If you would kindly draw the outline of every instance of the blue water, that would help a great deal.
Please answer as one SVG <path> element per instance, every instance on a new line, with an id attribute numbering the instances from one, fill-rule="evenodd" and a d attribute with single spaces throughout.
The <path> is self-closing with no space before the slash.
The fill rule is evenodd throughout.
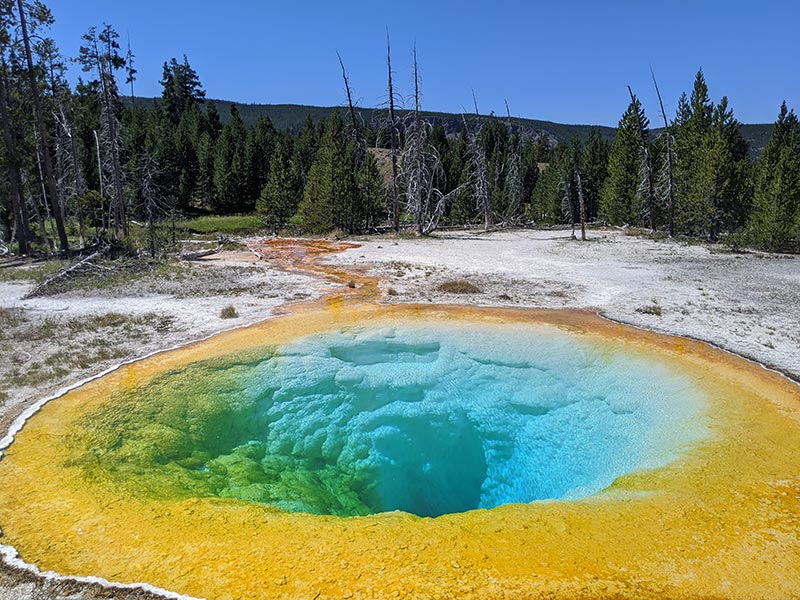
<path id="1" fill-rule="evenodd" d="M 588 342 L 583 336 L 544 326 L 449 324 L 359 328 L 312 336 L 279 348 L 278 355 L 255 366 L 243 379 L 245 396 L 255 403 L 263 431 L 255 441 L 267 457 L 279 457 L 303 475 L 285 481 L 286 498 L 272 503 L 292 511 L 337 512 L 325 506 L 346 504 L 333 499 L 348 496 L 361 507 L 359 513 L 401 510 L 427 517 L 505 504 L 548 499 L 575 499 L 599 492 L 624 473 L 666 464 L 703 437 L 704 399 L 687 378 L 644 355 L 635 355 Z"/>

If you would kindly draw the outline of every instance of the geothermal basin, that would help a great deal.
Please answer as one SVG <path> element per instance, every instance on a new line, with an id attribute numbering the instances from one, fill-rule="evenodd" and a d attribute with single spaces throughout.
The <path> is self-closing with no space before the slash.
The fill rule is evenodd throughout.
<path id="1" fill-rule="evenodd" d="M 799 592 L 798 394 L 796 385 L 775 373 L 699 342 L 640 331 L 605 321 L 589 312 L 338 304 L 286 316 L 132 363 L 46 403 L 22 426 L 0 460 L 0 528 L 21 561 L 66 575 L 152 585 L 192 597 L 218 598 L 451 597 L 764 597 L 789 597 Z"/>

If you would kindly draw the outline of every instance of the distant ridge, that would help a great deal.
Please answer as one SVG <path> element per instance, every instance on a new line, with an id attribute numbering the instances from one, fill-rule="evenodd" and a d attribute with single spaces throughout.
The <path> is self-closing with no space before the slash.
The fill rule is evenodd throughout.
<path id="1" fill-rule="evenodd" d="M 215 102 L 223 122 L 230 120 L 230 106 L 235 103 L 246 126 L 250 127 L 261 117 L 268 117 L 278 130 L 298 131 L 309 116 L 315 121 L 325 118 L 334 112 L 346 110 L 344 106 L 325 107 L 291 104 L 247 104 L 218 99 L 209 99 L 205 102 Z M 552 142 L 565 143 L 576 137 L 585 142 L 591 129 L 597 129 L 603 138 L 613 142 L 617 128 L 584 124 L 564 124 L 532 119 L 512 117 L 511 122 L 513 127 L 529 137 L 536 139 L 546 137 Z M 750 144 L 750 150 L 753 155 L 759 155 L 769 139 L 773 125 L 769 124 L 746 124 L 742 126 L 742 134 Z M 448 134 L 455 135 L 461 130 L 463 118 L 461 114 L 437 112 L 422 112 L 435 124 L 441 124 Z M 357 108 L 365 122 L 375 122 L 385 117 L 387 111 L 383 109 Z M 152 106 L 156 98 L 135 97 L 135 101 L 146 106 Z M 661 129 L 652 129 L 652 134 L 657 135 Z M 502 121 L 507 118 L 498 116 Z M 481 118 L 490 118 L 483 114 Z"/>

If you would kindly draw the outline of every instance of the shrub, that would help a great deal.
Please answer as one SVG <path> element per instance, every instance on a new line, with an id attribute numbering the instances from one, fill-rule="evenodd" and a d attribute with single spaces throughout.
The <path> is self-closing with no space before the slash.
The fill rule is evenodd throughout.
<path id="1" fill-rule="evenodd" d="M 444 282 L 437 287 L 437 290 L 448 293 L 465 294 L 473 294 L 482 292 L 480 288 L 468 281 L 464 280 L 453 280 Z"/>
<path id="2" fill-rule="evenodd" d="M 647 305 L 636 308 L 636 312 L 643 314 L 647 314 L 651 315 L 660 316 L 662 315 L 662 309 L 660 305 L 656 304 L 650 304 L 652 305 Z"/>
<path id="3" fill-rule="evenodd" d="M 229 319 L 238 318 L 239 316 L 234 306 L 233 305 L 229 305 L 222 309 L 220 313 L 220 319 Z"/>

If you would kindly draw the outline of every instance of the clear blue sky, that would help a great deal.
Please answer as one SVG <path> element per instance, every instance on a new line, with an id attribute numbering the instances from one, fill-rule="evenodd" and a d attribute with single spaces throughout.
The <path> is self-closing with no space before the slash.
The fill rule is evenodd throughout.
<path id="1" fill-rule="evenodd" d="M 654 125 L 660 115 L 650 77 L 650 65 L 656 72 L 669 115 L 673 115 L 681 91 L 689 91 L 697 68 L 703 67 L 714 101 L 727 94 L 737 117 L 747 123 L 774 121 L 782 99 L 800 110 L 800 0 L 698 0 L 490 1 L 435 1 L 378 2 L 270 0 L 189 1 L 185 0 L 45 0 L 57 19 L 51 33 L 66 56 L 77 56 L 81 35 L 91 25 L 113 24 L 124 42 L 129 34 L 139 72 L 136 95 L 158 96 L 162 62 L 186 54 L 210 97 L 244 102 L 342 105 L 345 98 L 335 51 L 341 52 L 360 106 L 373 107 L 386 100 L 385 29 L 390 27 L 396 86 L 406 94 L 413 89 L 410 54 L 416 42 L 422 77 L 424 109 L 453 112 L 471 109 L 474 89 L 482 113 L 505 113 L 504 99 L 508 100 L 513 115 L 561 122 L 615 125 L 628 102 L 628 83 L 641 98 Z"/>

